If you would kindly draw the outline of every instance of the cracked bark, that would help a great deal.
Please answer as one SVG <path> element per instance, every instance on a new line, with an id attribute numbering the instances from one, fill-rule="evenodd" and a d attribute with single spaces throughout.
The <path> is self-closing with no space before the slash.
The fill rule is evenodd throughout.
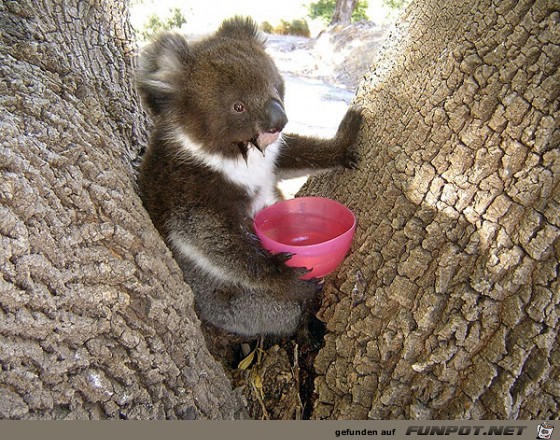
<path id="1" fill-rule="evenodd" d="M 560 399 L 558 338 L 560 193 L 559 184 L 559 5 L 557 1 L 449 2 L 430 0 L 413 4 L 358 93 L 357 101 L 367 110 L 361 138 L 365 156 L 359 172 L 326 177 L 309 185 L 306 192 L 330 195 L 351 205 L 360 220 L 352 254 L 338 273 L 328 281 L 322 315 L 329 324 L 325 347 L 318 356 L 314 418 L 554 418 Z M 240 416 L 242 404 L 219 367 L 207 353 L 192 308 L 192 297 L 168 251 L 155 232 L 134 191 L 131 162 L 145 139 L 145 120 L 129 81 L 132 55 L 124 12 L 116 2 L 34 2 L 19 0 L 0 3 L 0 107 L 0 242 L 0 418 L 231 418 Z"/>
<path id="2" fill-rule="evenodd" d="M 366 109 L 362 133 L 363 161 L 358 172 L 325 177 L 311 182 L 303 192 L 330 196 L 348 204 L 357 213 L 359 224 L 351 255 L 327 285 L 321 314 L 328 327 L 326 343 L 314 362 L 317 373 L 314 418 L 403 418 L 452 419 L 555 418 L 560 402 L 559 302 L 560 218 L 560 100 L 560 3 L 556 1 L 481 1 L 455 2 L 428 0 L 412 4 L 377 60 L 376 67 L 364 78 L 355 101 Z"/>
<path id="3" fill-rule="evenodd" d="M 192 306 L 192 294 L 173 259 L 150 222 L 135 192 L 132 162 L 146 138 L 146 118 L 130 79 L 134 55 L 125 5 L 121 2 L 25 1 L 0 2 L 0 175 L 0 418 L 233 418 L 243 416 L 243 402 L 232 390 L 221 366 L 208 354 Z"/>

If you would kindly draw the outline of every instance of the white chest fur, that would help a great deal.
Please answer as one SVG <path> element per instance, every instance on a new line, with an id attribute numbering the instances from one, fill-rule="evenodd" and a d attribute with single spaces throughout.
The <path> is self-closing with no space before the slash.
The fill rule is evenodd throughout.
<path id="1" fill-rule="evenodd" d="M 267 147 L 264 155 L 254 147 L 249 147 L 246 162 L 242 157 L 231 159 L 204 151 L 201 146 L 194 142 L 182 133 L 179 138 L 184 149 L 196 160 L 222 175 L 232 183 L 245 189 L 252 201 L 249 213 L 250 217 L 263 208 L 277 202 L 275 163 L 279 153 L 282 142 L 281 138 Z"/>

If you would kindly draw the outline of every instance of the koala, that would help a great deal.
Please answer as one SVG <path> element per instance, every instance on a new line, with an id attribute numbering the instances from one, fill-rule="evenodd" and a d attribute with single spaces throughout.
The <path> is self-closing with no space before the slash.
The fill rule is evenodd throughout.
<path id="1" fill-rule="evenodd" d="M 351 108 L 344 117 L 335 136 L 331 140 L 281 133 L 288 120 L 284 108 L 284 81 L 272 59 L 265 51 L 265 42 L 253 20 L 236 17 L 223 22 L 215 33 L 197 42 L 187 42 L 184 37 L 173 33 L 163 33 L 141 52 L 137 77 L 138 90 L 154 121 L 153 133 L 141 165 L 138 182 L 141 198 L 155 225 L 174 255 L 194 293 L 196 310 L 202 321 L 225 332 L 250 337 L 269 335 L 280 336 L 290 335 L 314 312 L 321 287 L 317 279 L 301 280 L 306 270 L 290 268 L 285 263 L 291 256 L 287 254 L 272 254 L 262 248 L 252 228 L 253 214 L 279 200 L 278 181 L 287 177 L 300 176 L 337 167 L 355 169 L 359 158 L 353 147 L 361 121 L 360 111 Z"/>

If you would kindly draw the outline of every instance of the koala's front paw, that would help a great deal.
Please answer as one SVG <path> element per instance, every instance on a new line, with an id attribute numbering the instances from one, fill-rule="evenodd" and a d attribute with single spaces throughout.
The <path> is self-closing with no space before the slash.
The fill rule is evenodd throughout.
<path id="1" fill-rule="evenodd" d="M 320 279 L 315 278 L 304 280 L 297 278 L 292 284 L 289 288 L 291 289 L 291 295 L 297 302 L 305 304 L 312 303 L 316 302 L 319 294 L 322 290 L 323 286 Z"/>
<path id="2" fill-rule="evenodd" d="M 272 255 L 276 263 L 275 266 L 278 277 L 275 284 L 281 291 L 287 292 L 287 295 L 298 302 L 303 302 L 314 297 L 316 293 L 322 289 L 322 285 L 319 284 L 321 280 L 314 278 L 307 280 L 300 279 L 311 270 L 304 267 L 293 267 L 286 265 L 286 262 L 292 258 L 294 254 L 282 252 Z"/>
<path id="3" fill-rule="evenodd" d="M 344 117 L 340 124 L 335 138 L 339 149 L 342 151 L 342 165 L 347 168 L 352 169 L 356 169 L 360 160 L 360 156 L 356 148 L 356 143 L 359 130 L 363 120 L 362 111 L 361 107 L 350 107 Z"/>
<path id="4" fill-rule="evenodd" d="M 342 138 L 355 140 L 358 132 L 363 120 L 363 115 L 362 117 L 363 109 L 357 106 L 349 107 L 346 113 L 339 126 L 337 133 L 337 137 L 342 137 Z"/>

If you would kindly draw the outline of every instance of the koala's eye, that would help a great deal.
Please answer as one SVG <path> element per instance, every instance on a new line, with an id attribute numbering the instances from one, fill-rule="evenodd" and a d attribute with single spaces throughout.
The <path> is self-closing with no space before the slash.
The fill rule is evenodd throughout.
<path id="1" fill-rule="evenodd" d="M 240 102 L 236 102 L 233 106 L 234 111 L 238 113 L 241 113 L 245 111 L 246 110 L 245 106 L 241 103 Z"/>

